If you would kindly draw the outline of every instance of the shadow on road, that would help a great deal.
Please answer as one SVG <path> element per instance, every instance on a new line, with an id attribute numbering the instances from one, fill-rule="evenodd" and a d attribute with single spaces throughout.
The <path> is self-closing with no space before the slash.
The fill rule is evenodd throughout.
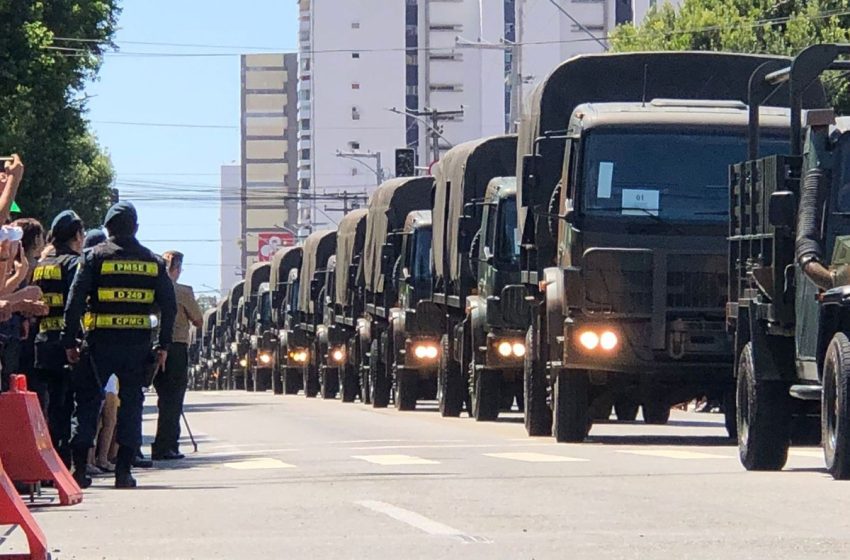
<path id="1" fill-rule="evenodd" d="M 735 445 L 735 441 L 729 437 L 707 436 L 668 436 L 654 435 L 614 436 L 592 435 L 587 438 L 587 443 L 592 443 L 606 445 L 621 445 L 673 446 L 710 447 L 727 447 Z"/>

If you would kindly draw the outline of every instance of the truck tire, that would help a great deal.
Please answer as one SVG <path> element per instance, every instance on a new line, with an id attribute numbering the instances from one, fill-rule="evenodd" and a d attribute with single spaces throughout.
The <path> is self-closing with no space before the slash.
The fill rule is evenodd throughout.
<path id="1" fill-rule="evenodd" d="M 577 443 L 585 441 L 592 423 L 590 416 L 589 395 L 589 378 L 586 372 L 561 370 L 556 376 L 553 391 L 553 413 L 552 434 L 558 442 L 564 443 L 568 442 Z"/>
<path id="2" fill-rule="evenodd" d="M 314 398 L 318 395 L 320 387 L 319 386 L 319 376 L 317 368 L 314 364 L 311 363 L 303 368 L 303 385 L 305 396 L 308 398 Z"/>
<path id="3" fill-rule="evenodd" d="M 372 340 L 369 365 L 370 365 L 369 376 L 370 393 L 371 403 L 373 408 L 386 408 L 389 404 L 390 392 L 389 381 L 386 375 L 386 368 L 381 356 L 379 340 Z"/>
<path id="4" fill-rule="evenodd" d="M 339 381 L 339 369 L 323 366 L 320 379 L 320 394 L 322 399 L 329 400 L 335 399 L 338 393 Z"/>
<path id="5" fill-rule="evenodd" d="M 271 382 L 271 368 L 253 368 L 253 386 L 255 391 L 260 392 L 265 392 L 270 388 Z"/>
<path id="6" fill-rule="evenodd" d="M 302 389 L 302 379 L 295 368 L 285 367 L 283 370 L 283 382 L 284 394 L 289 395 L 295 395 Z"/>
<path id="7" fill-rule="evenodd" d="M 822 425 L 822 442 L 827 469 L 835 480 L 850 480 L 850 340 L 847 334 L 840 332 L 835 334 L 828 347 L 823 367 L 823 388 L 821 417 Z"/>
<path id="8" fill-rule="evenodd" d="M 274 395 L 279 395 L 284 393 L 283 381 L 282 377 L 281 368 L 277 364 L 272 368 L 271 375 L 271 388 Z"/>
<path id="9" fill-rule="evenodd" d="M 396 371 L 395 380 L 395 394 L 394 399 L 396 408 L 401 411 L 412 411 L 416 409 L 417 399 L 419 392 L 419 379 L 415 372 L 405 371 Z"/>
<path id="10" fill-rule="evenodd" d="M 465 393 L 460 365 L 451 358 L 448 336 L 444 335 L 441 340 L 440 365 L 438 375 L 438 395 L 439 409 L 442 417 L 459 417 L 462 411 L 465 398 Z"/>
<path id="11" fill-rule="evenodd" d="M 492 371 L 482 370 L 477 372 L 470 371 L 470 375 L 474 375 L 472 383 L 473 387 L 470 395 L 472 416 L 477 421 L 494 421 L 498 418 L 501 406 L 501 385 L 502 379 L 501 372 L 497 371 Z M 474 358 L 471 363 L 470 370 L 475 368 Z"/>
<path id="12" fill-rule="evenodd" d="M 526 353 L 524 358 L 523 387 L 524 402 L 523 403 L 525 428 L 529 436 L 549 436 L 552 432 L 552 414 L 547 401 L 547 383 L 544 358 L 541 354 L 538 342 L 538 336 L 533 326 L 528 329 L 526 337 Z"/>
<path id="13" fill-rule="evenodd" d="M 736 401 L 737 405 L 738 445 L 740 461 L 746 469 L 754 471 L 772 471 L 781 470 L 786 463 L 790 441 L 789 429 L 790 419 L 790 398 L 787 385 L 780 381 L 756 380 L 751 343 L 744 347 L 739 358 Z"/>
<path id="14" fill-rule="evenodd" d="M 636 402 L 625 399 L 620 399 L 614 402 L 614 410 L 618 421 L 625 422 L 633 422 L 636 420 L 640 405 Z"/>
<path id="15" fill-rule="evenodd" d="M 254 392 L 257 390 L 255 384 L 255 367 L 250 367 L 242 370 L 242 374 L 244 386 L 245 390 L 249 392 Z"/>
<path id="16" fill-rule="evenodd" d="M 340 389 L 342 402 L 346 403 L 350 403 L 354 402 L 358 394 L 359 388 L 355 374 L 355 367 L 350 363 L 345 363 L 340 370 Z"/>
<path id="17" fill-rule="evenodd" d="M 735 387 L 724 390 L 723 395 L 722 406 L 724 417 L 724 423 L 728 436 L 733 439 L 737 439 L 737 418 L 736 395 Z"/>
<path id="18" fill-rule="evenodd" d="M 659 400 L 653 399 L 644 402 L 642 406 L 644 422 L 650 425 L 666 425 L 669 421 L 671 411 L 671 407 L 666 399 Z"/>

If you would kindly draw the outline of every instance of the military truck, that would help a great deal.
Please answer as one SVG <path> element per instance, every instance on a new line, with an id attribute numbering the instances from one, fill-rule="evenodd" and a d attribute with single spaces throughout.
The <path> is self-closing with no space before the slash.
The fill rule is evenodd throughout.
<path id="1" fill-rule="evenodd" d="M 294 326 L 299 284 L 297 280 L 302 261 L 302 247 L 286 247 L 277 251 L 271 260 L 270 286 L 272 309 L 272 320 L 274 332 L 269 334 L 268 341 L 274 347 L 273 378 L 284 394 L 297 394 L 302 387 L 303 377 L 300 372 L 303 361 L 306 361 L 306 352 L 290 341 L 289 335 Z M 267 340 L 265 335 L 263 341 Z"/>
<path id="2" fill-rule="evenodd" d="M 850 189 L 850 118 L 835 119 L 832 109 L 807 111 L 804 131 L 800 128 L 803 109 L 823 92 L 819 77 L 828 70 L 849 70 L 850 63 L 838 58 L 850 55 L 850 45 L 822 44 L 805 49 L 790 63 L 762 68 L 752 76 L 751 107 L 780 95 L 790 101 L 790 143 L 788 152 L 759 159 L 758 131 L 764 123 L 752 120 L 750 161 L 735 166 L 730 174 L 730 272 L 728 318 L 735 336 L 739 456 L 747 470 L 779 470 L 785 465 L 794 425 L 819 416 L 826 467 L 835 479 L 850 479 L 850 276 L 847 269 L 850 262 Z"/>
<path id="3" fill-rule="evenodd" d="M 428 314 L 428 310 L 420 312 L 417 308 L 419 302 L 430 299 L 432 292 L 432 272 L 431 268 L 433 235 L 431 210 L 413 211 L 407 216 L 402 233 L 402 246 L 393 277 L 398 293 L 398 304 L 390 310 L 391 347 L 386 351 L 387 359 L 393 359 L 390 365 L 393 389 L 393 400 L 398 410 L 415 410 L 418 400 L 432 400 L 436 398 L 439 360 L 440 334 L 445 321 L 441 315 Z"/>
<path id="4" fill-rule="evenodd" d="M 326 318 L 328 345 L 323 357 L 325 367 L 337 369 L 342 402 L 353 402 L 360 392 L 360 383 L 353 352 L 357 321 L 362 316 L 364 303 L 362 285 L 357 282 L 365 243 L 367 209 L 359 209 L 351 212 L 339 221 L 337 233 L 337 246 L 333 269 L 333 278 L 328 279 Z"/>
<path id="5" fill-rule="evenodd" d="M 253 264 L 249 267 L 245 277 L 244 299 L 245 303 L 241 326 L 245 336 L 248 340 L 248 352 L 247 356 L 248 368 L 246 380 L 246 388 L 251 391 L 264 391 L 272 388 L 272 357 L 270 353 L 260 351 L 259 346 L 260 335 L 262 328 L 258 331 L 260 287 L 265 283 L 267 293 L 271 266 L 270 262 L 259 262 Z"/>
<path id="6" fill-rule="evenodd" d="M 246 331 L 244 325 L 245 299 L 243 294 L 238 300 L 235 309 L 231 307 L 231 327 L 234 332 L 233 336 L 236 346 L 236 352 L 238 357 L 235 377 L 237 384 L 237 389 L 252 390 L 249 380 L 249 372 L 250 336 Z"/>
<path id="7" fill-rule="evenodd" d="M 726 395 L 727 430 L 734 433 L 732 351 L 725 328 L 728 191 L 724 169 L 747 151 L 747 85 L 752 72 L 771 57 L 705 52 L 667 52 L 579 56 L 560 65 L 532 93 L 519 132 L 517 200 L 519 209 L 521 278 L 531 307 L 524 368 L 525 422 L 530 435 L 553 434 L 558 441 L 584 441 L 594 418 L 608 417 L 612 403 L 628 418 L 640 404 L 646 423 L 667 423 L 672 404 L 706 394 Z M 764 150 L 774 153 L 783 149 L 786 118 L 766 110 Z"/>
<path id="8" fill-rule="evenodd" d="M 216 364 L 220 357 L 216 353 L 214 342 L 214 336 L 217 308 L 211 308 L 204 312 L 200 338 L 200 350 L 197 364 L 200 370 L 200 375 L 204 379 L 203 388 L 209 390 L 216 390 L 220 388 L 218 385 L 219 379 Z"/>
<path id="9" fill-rule="evenodd" d="M 485 332 L 485 324 L 479 312 L 472 313 L 471 306 L 480 304 L 479 294 L 478 259 L 482 237 L 481 229 L 486 191 L 491 179 L 508 176 L 516 169 L 517 136 L 500 136 L 467 142 L 449 150 L 437 166 L 433 212 L 433 262 L 434 272 L 432 300 L 420 302 L 419 307 L 423 312 L 435 305 L 444 318 L 441 339 L 438 391 L 439 409 L 443 416 L 459 416 L 465 402 L 469 401 L 469 414 L 479 420 L 494 420 L 500 413 L 502 392 L 513 395 L 522 371 L 524 348 L 524 337 L 519 329 L 501 329 L 495 324 L 490 332 Z M 500 352 L 501 345 L 507 345 L 508 353 Z"/>
<path id="10" fill-rule="evenodd" d="M 213 335 L 213 352 L 216 361 L 215 367 L 219 374 L 219 388 L 223 390 L 227 390 L 232 388 L 232 378 L 230 348 L 230 342 L 228 338 L 227 317 L 229 309 L 229 294 L 216 306 L 216 320 L 215 329 Z"/>
<path id="11" fill-rule="evenodd" d="M 393 272 L 401 252 L 404 224 L 410 212 L 431 209 L 433 177 L 394 178 L 379 186 L 373 194 L 369 204 L 366 226 L 363 263 L 360 276 L 364 291 L 365 308 L 363 316 L 358 320 L 354 345 L 356 354 L 354 365 L 359 368 L 361 383 L 361 400 L 377 408 L 388 407 L 392 391 L 391 378 L 390 342 L 393 334 L 389 331 L 392 308 L 397 307 L 398 301 L 397 287 L 393 281 Z"/>
<path id="12" fill-rule="evenodd" d="M 323 396 L 336 395 L 339 379 L 320 379 L 318 341 L 319 325 L 323 325 L 324 309 L 323 293 L 326 276 L 325 276 L 328 259 L 336 253 L 336 231 L 322 230 L 313 233 L 306 239 L 303 248 L 303 258 L 299 275 L 300 285 L 298 295 L 297 325 L 295 329 L 297 343 L 307 349 L 307 358 L 302 367 L 303 384 L 305 395 L 310 398 L 316 397 L 323 385 L 328 387 Z"/>

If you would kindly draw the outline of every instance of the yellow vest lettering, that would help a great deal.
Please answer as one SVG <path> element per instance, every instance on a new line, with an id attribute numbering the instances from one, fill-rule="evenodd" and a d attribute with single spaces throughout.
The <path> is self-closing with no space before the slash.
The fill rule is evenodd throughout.
<path id="1" fill-rule="evenodd" d="M 102 302 L 124 302 L 150 304 L 154 302 L 155 293 L 154 290 L 146 289 L 124 288 L 98 288 L 98 300 Z"/>
<path id="2" fill-rule="evenodd" d="M 40 265 L 35 268 L 33 274 L 33 281 L 36 282 L 43 280 L 50 280 L 55 281 L 62 280 L 62 270 L 60 266 L 55 264 L 48 264 L 46 265 Z"/>
<path id="3" fill-rule="evenodd" d="M 104 275 L 118 275 L 141 276 L 154 277 L 158 276 L 159 272 L 158 264 L 154 262 L 138 261 L 106 261 L 102 263 L 100 272 Z"/>

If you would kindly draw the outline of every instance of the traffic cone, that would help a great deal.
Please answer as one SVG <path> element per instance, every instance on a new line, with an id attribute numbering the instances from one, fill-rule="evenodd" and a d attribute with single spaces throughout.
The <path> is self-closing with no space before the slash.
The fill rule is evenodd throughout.
<path id="1" fill-rule="evenodd" d="M 12 482 L 3 469 L 2 461 L 0 461 L 0 524 L 7 525 L 11 524 L 20 526 L 26 535 L 29 547 L 29 554 L 25 556 L 20 555 L 14 556 L 3 555 L 3 559 L 18 560 L 47 560 L 49 556 L 47 548 L 46 538 L 35 520 L 16 490 Z"/>
<path id="2" fill-rule="evenodd" d="M 53 447 L 47 426 L 36 394 L 27 390 L 26 379 L 23 375 L 11 375 L 9 392 L 0 394 L 0 459 L 4 464 L 8 477 L 15 482 L 26 484 L 35 484 L 45 480 L 52 481 L 59 494 L 61 505 L 72 505 L 82 501 L 82 491 Z"/>

